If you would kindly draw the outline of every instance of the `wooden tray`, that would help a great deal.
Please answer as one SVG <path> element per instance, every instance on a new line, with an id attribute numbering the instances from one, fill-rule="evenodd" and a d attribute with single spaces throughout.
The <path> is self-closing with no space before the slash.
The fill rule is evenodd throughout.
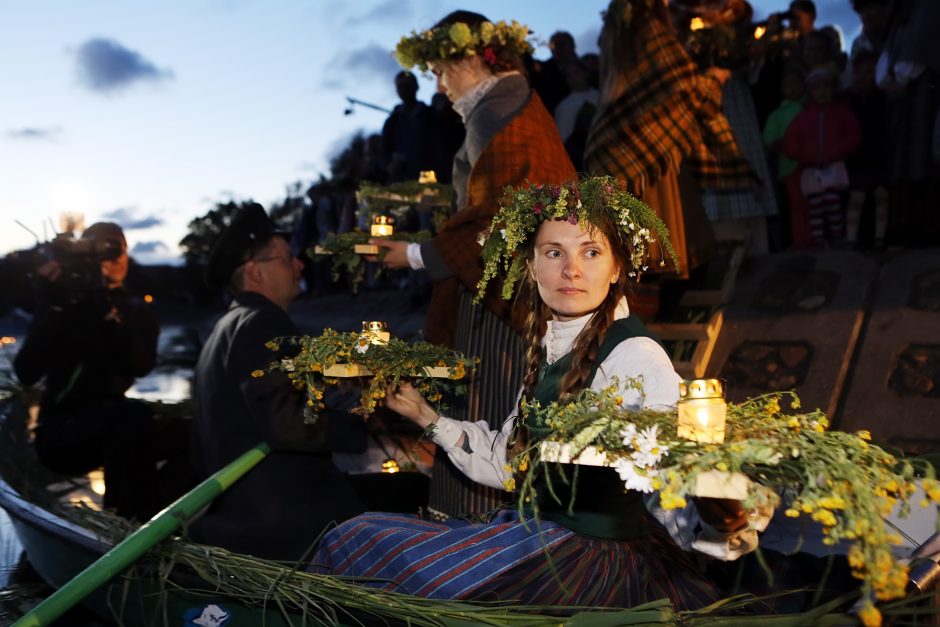
<path id="1" fill-rule="evenodd" d="M 749 479 L 741 473 L 732 473 L 717 471 L 708 471 L 698 474 L 692 495 L 701 497 L 722 498 L 741 500 L 745 499 L 748 493 Z M 543 441 L 540 445 L 540 457 L 542 461 L 604 467 L 613 465 L 613 460 L 609 460 L 605 452 L 592 446 L 587 447 L 578 455 L 573 457 L 573 451 L 570 444 L 551 441 Z"/>
<path id="2" fill-rule="evenodd" d="M 358 364 L 336 364 L 327 368 L 323 372 L 323 376 L 327 377 L 338 378 L 366 377 L 372 375 L 371 371 L 367 368 Z M 434 366 L 425 368 L 426 376 L 432 378 L 450 378 L 450 370 L 446 367 Z"/>

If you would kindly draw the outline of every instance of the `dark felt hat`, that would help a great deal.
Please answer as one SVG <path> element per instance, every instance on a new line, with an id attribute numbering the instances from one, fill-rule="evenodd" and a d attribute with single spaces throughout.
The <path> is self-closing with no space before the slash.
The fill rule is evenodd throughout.
<path id="1" fill-rule="evenodd" d="M 207 283 L 213 286 L 225 286 L 229 281 L 233 272 L 248 259 L 251 250 L 265 245 L 275 236 L 285 236 L 283 232 L 279 231 L 260 204 L 252 203 L 238 210 L 227 229 L 221 234 L 211 250 L 205 276 Z"/>

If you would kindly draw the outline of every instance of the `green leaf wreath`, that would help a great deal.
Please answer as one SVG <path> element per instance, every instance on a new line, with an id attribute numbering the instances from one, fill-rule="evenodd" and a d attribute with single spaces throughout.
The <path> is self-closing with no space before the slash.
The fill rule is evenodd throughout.
<path id="1" fill-rule="evenodd" d="M 482 247 L 484 274 L 478 284 L 477 300 L 481 299 L 490 280 L 498 275 L 505 276 L 501 296 L 507 300 L 512 297 L 515 284 L 523 277 L 525 270 L 525 258 L 520 249 L 538 226 L 546 220 L 563 219 L 577 225 L 598 224 L 602 214 L 610 213 L 627 235 L 631 244 L 630 256 L 632 268 L 628 272 L 631 277 L 637 277 L 648 268 L 649 247 L 658 242 L 669 255 L 678 269 L 678 262 L 675 251 L 668 239 L 668 230 L 653 209 L 623 189 L 623 185 L 612 177 L 590 177 L 577 182 L 559 185 L 530 184 L 526 187 L 518 188 L 507 187 L 500 201 L 500 207 L 489 228 L 480 234 L 478 242 Z"/>
<path id="2" fill-rule="evenodd" d="M 355 246 L 368 244 L 368 240 L 372 237 L 369 233 L 359 230 L 355 230 L 328 237 L 315 247 L 308 250 L 308 256 L 315 261 L 329 260 L 331 264 L 331 277 L 335 281 L 345 274 L 353 293 L 357 293 L 365 275 L 366 262 L 363 255 L 355 252 Z M 431 234 L 425 230 L 416 232 L 400 232 L 384 238 L 394 241 L 423 242 L 431 239 Z M 380 248 L 377 257 L 381 261 L 385 254 L 385 249 Z M 383 268 L 380 264 L 377 268 L 377 276 L 381 276 Z"/>
<path id="3" fill-rule="evenodd" d="M 903 597 L 908 578 L 907 566 L 895 559 L 890 547 L 902 541 L 883 519 L 897 507 L 903 517 L 909 512 L 918 477 L 926 496 L 918 506 L 940 505 L 940 486 L 933 467 L 927 461 L 899 457 L 874 444 L 868 431 L 852 433 L 828 430 L 828 420 L 821 411 L 784 414 L 782 403 L 794 411 L 801 409 L 795 393 L 772 393 L 728 405 L 725 443 L 705 444 L 677 437 L 677 412 L 622 409 L 617 384 L 602 391 L 585 390 L 570 398 L 544 407 L 531 402 L 521 404 L 525 422 L 549 428 L 548 442 L 568 443 L 573 459 L 589 446 L 604 452 L 610 465 L 619 473 L 627 488 L 646 492 L 659 491 L 661 506 L 668 509 L 686 506 L 686 497 L 693 495 L 698 475 L 715 470 L 743 474 L 752 482 L 744 503 L 748 508 L 767 508 L 782 499 L 787 517 L 807 517 L 821 525 L 825 545 L 849 542 L 848 559 L 853 575 L 861 581 L 865 601 L 859 616 L 865 625 L 880 624 L 879 614 L 870 599 L 887 600 Z M 540 460 L 540 443 L 514 457 L 507 469 L 520 479 L 519 508 L 534 506 L 534 479 L 540 473 L 546 473 L 550 481 L 571 483 L 562 464 Z M 514 478 L 506 488 L 516 488 Z"/>
<path id="4" fill-rule="evenodd" d="M 405 70 L 417 65 L 421 72 L 427 72 L 429 68 L 428 63 L 442 60 L 459 59 L 479 54 L 487 58 L 495 54 L 494 50 L 506 50 L 520 56 L 533 53 L 535 48 L 529 40 L 529 28 L 514 20 L 510 23 L 503 21 L 494 23 L 486 21 L 474 29 L 465 23 L 459 22 L 419 32 L 413 30 L 409 37 L 404 35 L 396 47 L 397 60 Z"/>
<path id="5" fill-rule="evenodd" d="M 366 377 L 356 377 L 362 384 L 360 405 L 354 411 L 363 415 L 370 415 L 384 399 L 388 385 L 396 386 L 405 381 L 410 381 L 431 404 L 440 404 L 448 391 L 461 396 L 466 393 L 469 377 L 475 367 L 475 361 L 453 350 L 423 341 L 411 343 L 392 337 L 386 342 L 372 343 L 373 337 L 367 332 L 339 332 L 327 328 L 320 336 L 301 336 L 277 338 L 267 343 L 265 347 L 278 352 L 284 346 L 296 347 L 300 350 L 294 357 L 273 361 L 266 370 L 255 370 L 251 376 L 262 377 L 267 372 L 285 372 L 295 388 L 306 393 L 307 399 L 304 415 L 307 422 L 315 422 L 319 411 L 324 409 L 323 397 L 326 386 L 335 385 L 346 379 L 340 376 L 325 376 L 331 367 L 339 365 L 362 366 L 372 373 Z M 434 367 L 446 369 L 446 378 L 432 376 Z"/>
<path id="6" fill-rule="evenodd" d="M 375 215 L 390 213 L 401 222 L 407 213 L 413 208 L 418 211 L 431 211 L 434 228 L 438 229 L 450 216 L 453 194 L 453 189 L 451 185 L 432 182 L 424 182 L 418 181 L 405 181 L 384 185 L 366 181 L 361 183 L 357 195 L 360 205 L 358 216 L 365 219 L 365 223 L 371 223 Z"/>

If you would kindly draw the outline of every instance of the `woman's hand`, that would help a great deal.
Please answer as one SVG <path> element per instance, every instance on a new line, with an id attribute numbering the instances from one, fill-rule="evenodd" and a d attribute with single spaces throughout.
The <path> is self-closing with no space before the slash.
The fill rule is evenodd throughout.
<path id="1" fill-rule="evenodd" d="M 438 414 L 427 402 L 421 394 L 409 383 L 401 383 L 397 389 L 393 386 L 389 386 L 386 394 L 385 403 L 388 408 L 411 420 L 423 428 L 427 428 L 428 426 L 437 422 Z"/>
<path id="2" fill-rule="evenodd" d="M 732 533 L 745 528 L 748 524 L 748 515 L 741 501 L 733 499 L 697 497 L 693 499 L 702 521 L 718 531 L 724 533 Z"/>
<path id="3" fill-rule="evenodd" d="M 386 249 L 385 255 L 380 262 L 386 267 L 393 269 L 409 268 L 410 266 L 407 255 L 408 242 L 390 240 L 379 238 L 371 238 L 368 243 Z M 378 256 L 369 256 L 365 258 L 369 261 L 379 261 Z"/>

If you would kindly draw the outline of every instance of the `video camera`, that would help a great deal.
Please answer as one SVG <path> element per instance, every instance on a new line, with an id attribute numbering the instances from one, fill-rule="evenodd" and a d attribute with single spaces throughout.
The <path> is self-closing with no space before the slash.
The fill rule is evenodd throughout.
<path id="1" fill-rule="evenodd" d="M 119 242 L 102 239 L 76 239 L 70 234 L 60 234 L 51 240 L 37 245 L 31 249 L 10 253 L 6 258 L 6 273 L 14 277 L 24 278 L 31 281 L 53 296 L 53 300 L 76 302 L 81 296 L 104 288 L 101 269 L 101 262 L 116 259 L 122 254 L 123 248 Z M 57 279 L 53 281 L 46 280 L 39 275 L 38 270 L 49 261 L 56 261 L 61 269 Z"/>

